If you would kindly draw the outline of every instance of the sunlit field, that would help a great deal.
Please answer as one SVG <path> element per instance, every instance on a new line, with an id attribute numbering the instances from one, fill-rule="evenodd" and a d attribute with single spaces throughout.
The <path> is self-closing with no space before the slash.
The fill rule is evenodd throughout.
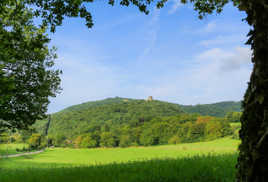
<path id="1" fill-rule="evenodd" d="M 221 182 L 226 181 L 233 181 L 235 176 L 235 167 L 237 155 L 237 147 L 240 141 L 226 138 L 208 142 L 204 142 L 188 144 L 170 145 L 150 147 L 114 148 L 90 149 L 72 149 L 62 148 L 48 149 L 43 153 L 35 155 L 8 159 L 1 159 L 0 181 L 9 182 L 18 182 L 27 181 L 31 182 L 38 181 L 47 181 L 51 182 L 55 181 L 75 181 L 79 182 L 86 181 L 112 181 L 116 182 L 120 181 L 157 182 L 161 181 L 165 182 L 174 181 L 217 181 Z"/>
<path id="2" fill-rule="evenodd" d="M 0 155 L 2 156 L 4 155 L 17 154 L 22 152 L 17 152 L 16 149 L 21 149 L 26 148 L 29 146 L 26 144 L 0 144 Z"/>

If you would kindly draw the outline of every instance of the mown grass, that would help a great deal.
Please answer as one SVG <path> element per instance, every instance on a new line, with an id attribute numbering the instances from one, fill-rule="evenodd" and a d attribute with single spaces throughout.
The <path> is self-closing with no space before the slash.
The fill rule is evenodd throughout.
<path id="1" fill-rule="evenodd" d="M 235 180 L 235 167 L 237 155 L 237 148 L 239 141 L 226 138 L 210 142 L 206 142 L 189 144 L 172 145 L 148 147 L 105 149 L 63 149 L 61 148 L 51 149 L 41 154 L 31 156 L 7 159 L 0 160 L 0 181 L 7 182 L 87 182 L 165 182 L 230 182 Z"/>
<path id="2" fill-rule="evenodd" d="M 17 154 L 22 152 L 17 152 L 16 149 L 21 149 L 26 148 L 29 146 L 26 144 L 0 144 L 0 155 L 4 155 Z"/>

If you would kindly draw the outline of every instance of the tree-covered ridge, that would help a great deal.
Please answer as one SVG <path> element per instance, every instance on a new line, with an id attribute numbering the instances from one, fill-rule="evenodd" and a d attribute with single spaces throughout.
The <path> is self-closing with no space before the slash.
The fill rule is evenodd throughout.
<path id="1" fill-rule="evenodd" d="M 52 115 L 52 120 L 51 125 L 49 131 L 50 134 L 57 133 L 59 130 L 67 136 L 72 136 L 76 135 L 80 133 L 84 133 L 91 130 L 94 125 L 106 125 L 108 126 L 122 124 L 128 124 L 132 126 L 136 126 L 140 123 L 148 121 L 156 117 L 168 116 L 172 116 L 177 115 L 183 113 L 179 105 L 160 101 L 150 101 L 118 98 L 108 99 L 91 103 L 74 106 Z M 36 127 L 39 131 L 44 130 L 47 121 L 43 120 L 36 123 Z"/>
<path id="2" fill-rule="evenodd" d="M 241 112 L 241 102 L 227 101 L 225 102 L 220 102 L 211 104 L 207 104 L 189 105 L 180 105 L 183 111 L 184 111 L 187 113 L 198 113 L 198 114 L 206 116 L 206 115 L 218 117 L 224 117 L 227 113 L 232 112 Z"/>
<path id="3" fill-rule="evenodd" d="M 178 104 L 181 110 L 187 113 L 197 113 L 201 115 L 206 116 L 224 117 L 227 113 L 232 112 L 241 112 L 241 103 L 239 100 L 238 102 L 232 101 L 223 101 L 225 102 L 220 102 L 209 104 L 186 105 L 180 105 Z M 114 97 L 116 98 L 109 98 L 102 100 L 87 102 L 80 104 L 71 106 L 61 111 L 61 112 L 72 111 L 77 111 L 87 109 L 90 107 L 95 107 L 104 105 L 109 104 L 115 104 L 124 102 L 129 101 L 135 101 L 136 99 L 123 98 L 119 97 Z"/>
<path id="4" fill-rule="evenodd" d="M 52 114 L 50 126 L 48 131 L 48 135 L 51 140 L 51 144 L 58 146 L 85 147 L 115 147 L 119 146 L 123 147 L 127 146 L 148 145 L 153 145 L 173 143 L 195 142 L 214 139 L 233 134 L 229 122 L 237 122 L 236 112 L 229 112 L 223 117 L 202 116 L 198 113 L 194 113 L 188 114 L 182 110 L 182 106 L 176 104 L 154 100 L 152 101 L 129 99 L 116 97 L 94 102 L 89 102 L 67 108 L 60 112 Z M 36 123 L 35 127 L 40 134 L 44 134 L 47 126 L 47 120 L 43 120 Z M 228 106 L 229 101 L 224 103 L 218 103 L 213 105 L 218 107 L 225 106 L 223 110 L 226 112 L 231 110 L 232 106 Z"/>
<path id="5" fill-rule="evenodd" d="M 72 111 L 88 109 L 90 107 L 94 107 L 101 106 L 107 104 L 114 104 L 122 102 L 130 101 L 133 100 L 133 99 L 117 97 L 113 98 L 107 98 L 103 100 L 92 101 L 83 103 L 81 104 L 75 105 L 68 107 L 61 111 L 64 111 L 62 112 L 68 111 Z"/>

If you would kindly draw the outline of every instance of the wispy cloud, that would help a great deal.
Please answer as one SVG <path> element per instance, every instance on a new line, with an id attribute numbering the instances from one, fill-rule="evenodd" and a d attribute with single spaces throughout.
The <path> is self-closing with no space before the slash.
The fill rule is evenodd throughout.
<path id="1" fill-rule="evenodd" d="M 168 12 L 168 14 L 174 14 L 182 4 L 181 4 L 180 0 L 173 0 L 172 2 L 173 4 L 171 8 Z"/>
<path id="2" fill-rule="evenodd" d="M 241 42 L 242 45 L 246 40 L 245 36 L 240 34 L 234 34 L 232 35 L 219 35 L 214 38 L 209 39 L 200 41 L 199 44 L 203 46 L 216 46 L 230 44 L 236 44 L 240 42 Z"/>
<path id="3" fill-rule="evenodd" d="M 235 71 L 240 69 L 244 67 L 248 68 L 251 63 L 251 57 L 252 51 L 247 47 L 242 47 L 238 46 L 240 47 L 236 47 L 231 50 L 224 50 L 220 48 L 213 48 L 206 51 L 196 56 L 196 60 L 200 63 L 204 64 L 205 62 L 207 65 L 207 67 L 212 67 L 210 66 L 214 65 L 214 70 L 216 70 L 221 71 L 217 73 L 224 72 Z"/>
<path id="4" fill-rule="evenodd" d="M 230 34 L 228 35 L 233 34 L 231 35 L 235 34 L 246 35 L 249 27 L 248 26 L 248 25 L 241 23 L 241 25 L 239 26 L 232 22 L 226 22 L 222 20 L 223 21 L 216 20 L 212 20 L 210 21 L 201 27 L 199 27 L 195 30 L 197 31 L 191 31 L 195 34 Z"/>
<path id="5" fill-rule="evenodd" d="M 216 30 L 217 26 L 216 22 L 212 21 L 213 22 L 209 22 L 206 26 L 201 29 L 202 32 L 210 33 Z"/>
<path id="6" fill-rule="evenodd" d="M 105 31 L 111 29 L 117 28 L 118 26 L 125 25 L 127 23 L 131 22 L 135 20 L 141 16 L 140 12 L 139 14 L 133 14 L 122 17 L 121 17 L 118 19 L 114 20 L 111 22 L 106 23 L 101 25 L 97 24 L 94 28 L 96 31 L 103 30 Z"/>
<path id="7" fill-rule="evenodd" d="M 157 39 L 157 34 L 159 27 L 158 21 L 159 21 L 160 14 L 160 10 L 156 9 L 154 9 L 151 20 L 149 21 L 147 31 L 145 34 L 145 38 L 147 46 L 144 48 L 143 52 L 139 55 L 138 60 L 139 62 L 144 60 L 146 56 L 150 54 L 150 53 L 153 49 L 156 43 Z"/>
<path id="8" fill-rule="evenodd" d="M 156 78 L 157 82 L 151 85 L 140 86 L 147 95 L 152 95 L 158 99 L 183 104 L 209 103 L 227 100 L 240 100 L 245 91 L 252 67 L 250 60 L 251 56 L 251 52 L 249 48 L 241 47 L 237 47 L 235 48 L 226 50 L 219 48 L 215 48 L 207 50 L 197 55 L 194 55 L 192 59 L 195 61 L 195 65 L 186 66 L 182 69 L 178 68 L 168 75 L 161 75 L 161 77 Z"/>
<path id="9" fill-rule="evenodd" d="M 102 7 L 95 12 L 96 25 L 90 32 L 82 24 L 76 23 L 70 19 L 54 35 L 53 44 L 57 46 L 60 62 L 57 66 L 63 70 L 62 81 L 63 93 L 53 100 L 49 108 L 49 112 L 55 112 L 68 106 L 88 101 L 118 96 L 143 99 L 151 95 L 156 99 L 183 104 L 209 103 L 224 100 L 241 100 L 246 88 L 252 67 L 250 62 L 251 52 L 249 48 L 243 46 L 243 41 L 247 38 L 240 35 L 246 35 L 248 28 L 241 22 L 240 15 L 233 17 L 225 16 L 221 19 L 214 16 L 203 21 L 197 21 L 196 16 L 190 17 L 188 9 L 180 8 L 179 0 L 172 0 L 170 4 L 161 10 L 161 15 L 159 10 L 154 10 L 147 16 L 137 12 L 136 8 L 130 9 L 115 6 L 112 13 L 107 13 L 108 9 Z M 190 27 L 182 33 L 182 28 L 178 33 L 175 22 L 176 18 L 180 19 L 180 25 Z M 187 20 L 179 17 L 188 16 Z M 140 14 L 139 18 L 135 13 Z M 179 9 L 181 14 L 177 14 Z"/>
<path id="10" fill-rule="evenodd" d="M 62 65 L 63 70 L 66 70 L 63 76 L 62 85 L 64 89 L 62 94 L 52 101 L 50 112 L 55 111 L 74 104 L 78 104 L 83 102 L 117 96 L 136 98 L 145 98 L 151 94 L 155 99 L 162 100 L 184 104 L 209 103 L 227 100 L 239 100 L 245 91 L 252 67 L 250 60 L 251 56 L 250 48 L 240 47 L 239 46 L 231 49 L 212 48 L 195 55 L 191 58 L 195 64 L 187 64 L 183 66 L 175 66 L 172 69 L 163 65 L 163 70 L 169 70 L 167 74 L 162 74 L 165 72 L 160 72 L 152 77 L 148 74 L 144 75 L 139 72 L 145 72 L 149 68 L 140 66 L 139 70 L 125 70 L 119 67 L 113 67 L 96 62 L 97 57 L 87 58 L 87 62 L 83 62 L 84 57 L 63 57 L 64 61 Z M 154 69 L 154 65 L 149 69 Z"/>

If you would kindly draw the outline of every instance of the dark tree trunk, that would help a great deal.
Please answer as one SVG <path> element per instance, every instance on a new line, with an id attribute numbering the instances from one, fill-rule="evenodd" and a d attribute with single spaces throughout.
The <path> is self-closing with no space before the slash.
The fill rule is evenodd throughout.
<path id="1" fill-rule="evenodd" d="M 239 148 L 240 150 L 237 167 L 238 168 L 237 181 L 240 182 L 268 182 L 268 0 L 241 0 L 241 5 L 240 9 L 245 10 L 248 16 L 246 20 L 254 29 L 250 31 L 248 44 L 250 44 L 253 51 L 252 61 L 254 65 L 247 91 L 244 97 L 243 106 L 242 104 L 244 110 L 241 118 L 242 126 L 240 133 L 240 137 L 242 142 Z"/>

